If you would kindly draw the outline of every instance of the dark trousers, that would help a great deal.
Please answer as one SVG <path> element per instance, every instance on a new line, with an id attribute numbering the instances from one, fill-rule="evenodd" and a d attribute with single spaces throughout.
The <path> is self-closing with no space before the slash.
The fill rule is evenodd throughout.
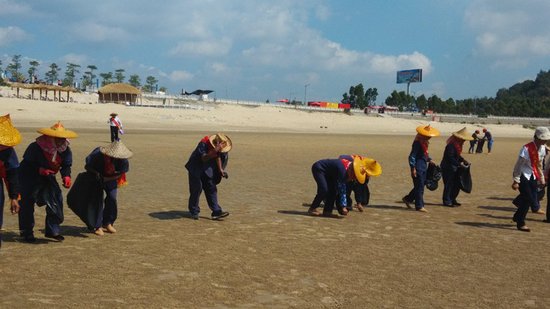
<path id="1" fill-rule="evenodd" d="M 352 191 L 354 194 L 355 200 L 357 204 L 362 204 L 360 205 L 365 206 L 369 204 L 370 196 L 370 191 L 368 187 L 368 178 L 365 183 L 361 184 L 357 182 L 348 183 L 346 190 L 347 190 L 347 197 L 346 195 L 347 203 L 347 209 L 352 211 L 353 200 L 351 196 Z"/>
<path id="2" fill-rule="evenodd" d="M 519 188 L 520 195 L 515 199 L 516 205 L 518 207 L 513 217 L 513 218 L 516 223 L 518 228 L 525 225 L 525 219 L 528 212 L 530 208 L 538 204 L 537 191 L 537 181 L 532 177 L 528 180 L 522 175 L 520 179 Z"/>
<path id="3" fill-rule="evenodd" d="M 477 141 L 473 140 L 475 141 L 470 141 L 469 153 L 474 153 L 475 149 L 475 148 Z"/>
<path id="4" fill-rule="evenodd" d="M 33 235 L 33 229 L 35 225 L 34 213 L 35 207 L 35 201 L 31 194 L 22 194 L 22 197 L 20 201 L 20 210 L 18 214 L 19 220 L 19 226 L 20 232 L 22 236 L 28 236 Z M 45 234 L 52 235 L 56 235 L 60 234 L 60 224 L 63 222 L 49 207 L 45 206 L 43 207 L 46 208 L 45 229 Z"/>
<path id="5" fill-rule="evenodd" d="M 442 200 L 444 205 L 451 205 L 455 202 L 458 195 L 460 191 L 459 186 L 459 176 L 458 171 L 454 171 L 451 169 L 442 169 L 442 177 L 444 185 Z"/>
<path id="6" fill-rule="evenodd" d="M 2 228 L 3 224 L 3 214 L 4 208 L 5 196 L 3 186 L 4 188 L 2 179 L 0 179 L 0 217 L 0 228 Z"/>
<path id="7" fill-rule="evenodd" d="M 312 167 L 312 173 L 317 185 L 317 192 L 315 197 L 311 205 L 311 208 L 317 208 L 321 205 L 319 204 L 324 201 L 324 208 L 323 213 L 329 214 L 333 211 L 337 195 L 336 184 L 335 180 L 326 177 L 325 173 L 317 168 L 314 164 Z"/>
<path id="8" fill-rule="evenodd" d="M 216 213 L 221 213 L 222 209 L 218 203 L 217 190 L 216 184 L 213 179 L 209 177 L 203 173 L 201 173 L 200 177 L 194 176 L 190 173 L 188 173 L 189 183 L 189 188 L 190 194 L 188 207 L 189 211 L 192 215 L 200 213 L 199 200 L 202 191 L 204 191 L 207 202 L 208 205 L 213 214 Z"/>
<path id="9" fill-rule="evenodd" d="M 119 140 L 118 133 L 119 135 L 119 131 L 118 127 L 114 126 L 110 126 L 111 143 L 112 142 L 117 141 Z"/>
<path id="10" fill-rule="evenodd" d="M 117 204 L 117 188 L 112 189 L 104 188 L 106 195 L 104 202 L 104 206 L 98 214 L 98 218 L 96 224 L 96 228 L 97 228 L 111 224 L 114 224 L 117 218 L 118 209 Z"/>
<path id="11" fill-rule="evenodd" d="M 414 201 L 415 205 L 415 209 L 418 210 L 424 207 L 424 203 L 423 196 L 426 178 L 427 176 L 427 170 L 422 171 L 417 169 L 417 177 L 413 178 L 413 183 L 414 187 L 405 198 L 409 201 Z"/>

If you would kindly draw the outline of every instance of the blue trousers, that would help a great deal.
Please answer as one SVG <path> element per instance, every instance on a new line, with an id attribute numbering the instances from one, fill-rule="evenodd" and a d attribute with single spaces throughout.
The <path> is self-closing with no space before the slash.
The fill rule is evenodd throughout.
<path id="1" fill-rule="evenodd" d="M 415 205 L 415 209 L 418 210 L 424 207 L 424 202 L 423 198 L 425 183 L 427 175 L 427 170 L 422 171 L 417 169 L 417 177 L 413 178 L 413 183 L 414 187 L 405 198 L 409 201 L 414 201 Z"/>
<path id="2" fill-rule="evenodd" d="M 217 186 L 213 179 L 202 173 L 200 177 L 194 176 L 190 173 L 188 173 L 189 183 L 189 188 L 190 194 L 188 206 L 189 212 L 193 215 L 200 213 L 199 200 L 202 191 L 204 191 L 208 206 L 213 213 L 218 213 L 222 212 L 222 208 L 220 206 L 218 202 L 217 191 Z"/>
<path id="3" fill-rule="evenodd" d="M 327 178 L 325 173 L 317 168 L 315 164 L 312 167 L 312 173 L 317 185 L 317 192 L 311 205 L 311 208 L 317 208 L 321 205 L 319 204 L 324 201 L 324 213 L 332 213 L 335 203 L 337 195 L 337 191 L 336 189 L 337 185 L 335 180 L 328 177 Z"/>
<path id="4" fill-rule="evenodd" d="M 22 194 L 22 197 L 20 201 L 20 210 L 18 215 L 19 219 L 19 227 L 21 236 L 28 236 L 33 235 L 33 229 L 35 225 L 34 213 L 35 207 L 35 200 L 32 196 L 32 194 Z M 54 212 L 48 207 L 44 206 L 46 208 L 45 229 L 45 234 L 54 235 L 60 234 L 60 225 L 62 222 Z"/>
<path id="5" fill-rule="evenodd" d="M 454 171 L 450 169 L 442 169 L 442 177 L 444 185 L 442 200 L 444 205 L 452 205 L 453 201 L 454 203 L 460 191 L 459 186 L 459 176 L 458 171 Z"/>
<path id="6" fill-rule="evenodd" d="M 525 219 L 528 212 L 531 207 L 535 207 L 538 203 L 537 190 L 537 181 L 532 176 L 529 180 L 522 175 L 520 179 L 519 188 L 520 195 L 515 199 L 518 207 L 513 217 L 513 218 L 516 223 L 518 228 L 525 225 Z"/>
<path id="7" fill-rule="evenodd" d="M 111 224 L 114 224 L 117 218 L 118 209 L 117 204 L 117 188 L 112 189 L 104 188 L 106 195 L 104 202 L 104 206 L 101 210 L 98 216 L 97 222 L 95 227 L 97 228 Z"/>
<path id="8" fill-rule="evenodd" d="M 114 126 L 110 126 L 110 130 L 111 142 L 117 141 L 119 140 L 118 133 L 119 135 L 119 131 L 118 127 Z"/>

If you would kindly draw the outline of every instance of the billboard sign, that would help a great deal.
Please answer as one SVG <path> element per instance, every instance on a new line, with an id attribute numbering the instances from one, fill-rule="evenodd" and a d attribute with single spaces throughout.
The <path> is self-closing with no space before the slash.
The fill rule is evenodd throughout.
<path id="1" fill-rule="evenodd" d="M 398 71 L 397 74 L 397 83 L 405 83 L 422 82 L 422 69 L 411 69 L 413 70 L 408 70 Z"/>

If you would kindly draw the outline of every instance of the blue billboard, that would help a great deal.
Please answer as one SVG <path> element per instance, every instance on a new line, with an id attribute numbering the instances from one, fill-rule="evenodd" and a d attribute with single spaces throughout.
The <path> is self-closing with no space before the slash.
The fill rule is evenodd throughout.
<path id="1" fill-rule="evenodd" d="M 397 83 L 405 83 L 422 82 L 422 69 L 411 69 L 413 70 L 408 70 L 398 71 L 397 74 Z"/>

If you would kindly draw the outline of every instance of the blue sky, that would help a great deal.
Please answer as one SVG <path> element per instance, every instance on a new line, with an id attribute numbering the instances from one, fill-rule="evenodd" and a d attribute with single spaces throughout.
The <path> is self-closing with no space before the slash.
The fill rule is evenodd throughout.
<path id="1" fill-rule="evenodd" d="M 0 59 L 4 68 L 15 54 L 22 54 L 25 73 L 31 59 L 41 62 L 39 73 L 42 77 L 53 61 L 61 66 L 63 72 L 67 62 L 81 65 L 81 74 L 89 64 L 97 65 L 99 74 L 124 68 L 126 76 L 139 74 L 143 84 L 147 75 L 152 75 L 171 93 L 201 89 L 215 90 L 214 96 L 221 98 L 262 101 L 288 98 L 302 100 L 307 90 L 307 100 L 339 101 L 350 86 L 362 83 L 365 88 L 378 88 L 378 103 L 382 102 L 393 90 L 406 91 L 406 84 L 396 84 L 396 70 L 423 68 L 423 82 L 410 85 L 411 94 L 460 99 L 495 95 L 499 89 L 527 79 L 534 79 L 540 70 L 550 70 L 550 0 L 394 0 L 277 0 L 170 0 L 160 1 L 138 0 L 128 1 L 106 0 L 87 1 L 73 0 L 0 0 Z"/>

